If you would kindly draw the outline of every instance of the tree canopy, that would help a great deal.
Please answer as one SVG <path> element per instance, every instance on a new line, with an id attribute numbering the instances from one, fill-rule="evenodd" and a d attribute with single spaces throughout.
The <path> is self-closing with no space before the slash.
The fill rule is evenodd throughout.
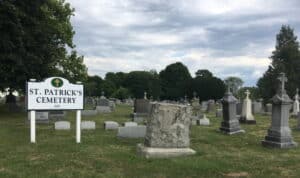
<path id="1" fill-rule="evenodd" d="M 79 80 L 84 81 L 87 76 L 87 70 L 83 63 L 83 57 L 77 55 L 73 41 L 74 32 L 71 24 L 70 19 L 74 12 L 69 3 L 66 3 L 62 0 L 24 0 L 20 1 L 4 0 L 0 2 L 0 58 L 1 62 L 0 71 L 0 90 L 7 88 L 16 89 L 21 91 L 25 89 L 25 82 L 32 78 L 39 80 L 55 75 L 63 76 L 71 81 Z"/>
<path id="2" fill-rule="evenodd" d="M 177 99 L 177 100 L 184 97 L 184 96 L 188 94 L 188 87 L 190 82 L 192 78 L 186 66 L 179 62 L 177 62 L 167 66 L 166 68 L 159 73 L 160 81 L 161 81 L 162 93 L 161 95 L 162 99 Z"/>
<path id="3" fill-rule="evenodd" d="M 259 89 L 260 94 L 261 94 L 265 101 L 271 98 L 275 94 L 278 83 L 277 76 L 278 78 L 279 73 L 283 72 L 287 75 L 288 81 L 286 87 L 287 91 L 289 95 L 295 95 L 296 88 L 300 88 L 300 58 L 299 43 L 297 40 L 297 36 L 295 36 L 294 31 L 290 26 L 283 25 L 280 30 L 276 37 L 276 42 L 275 49 L 272 53 L 270 58 L 272 61 L 268 69 L 260 79 L 258 80 L 257 85 Z"/>

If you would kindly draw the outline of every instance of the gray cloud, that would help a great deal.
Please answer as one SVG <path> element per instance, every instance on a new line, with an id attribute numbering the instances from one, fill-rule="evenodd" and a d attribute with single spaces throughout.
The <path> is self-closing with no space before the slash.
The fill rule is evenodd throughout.
<path id="1" fill-rule="evenodd" d="M 219 77 L 223 78 L 229 75 L 240 75 L 247 85 L 255 85 L 257 79 L 266 69 L 269 62 L 268 58 L 274 48 L 276 35 L 282 24 L 289 24 L 295 29 L 295 33 L 299 35 L 300 24 L 299 18 L 300 2 L 296 0 L 287 1 L 281 0 L 263 1 L 259 0 L 245 1 L 216 0 L 208 1 L 176 0 L 119 0 L 114 1 L 106 0 L 68 0 L 75 9 L 75 15 L 72 19 L 72 23 L 76 32 L 74 39 L 78 51 L 85 56 L 85 62 L 89 69 L 89 73 L 103 76 L 107 71 L 122 71 L 155 69 L 159 71 L 172 62 L 180 61 L 187 65 L 192 73 L 201 68 L 207 68 Z"/>

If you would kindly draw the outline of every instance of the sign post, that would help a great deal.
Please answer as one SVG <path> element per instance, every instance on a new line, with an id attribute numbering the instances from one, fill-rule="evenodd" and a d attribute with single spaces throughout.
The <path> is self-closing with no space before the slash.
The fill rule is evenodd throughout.
<path id="1" fill-rule="evenodd" d="M 30 113 L 31 118 L 30 123 L 30 139 L 31 143 L 36 143 L 36 132 L 35 111 L 38 110 L 76 110 L 76 142 L 80 144 L 81 130 L 80 126 L 81 124 L 81 110 L 83 109 L 84 97 L 84 92 L 83 85 L 79 82 L 76 84 L 72 84 L 67 80 L 63 78 L 59 77 L 51 77 L 46 79 L 46 80 L 42 82 L 38 82 L 34 79 L 30 79 L 30 80 L 27 84 L 26 97 L 27 95 L 27 108 Z"/>

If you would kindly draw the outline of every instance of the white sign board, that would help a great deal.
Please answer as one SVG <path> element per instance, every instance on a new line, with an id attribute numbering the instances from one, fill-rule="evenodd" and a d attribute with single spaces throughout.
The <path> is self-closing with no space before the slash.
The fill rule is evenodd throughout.
<path id="1" fill-rule="evenodd" d="M 27 82 L 27 109 L 30 110 L 79 110 L 83 109 L 84 99 L 84 92 L 83 85 L 79 84 L 72 84 L 67 80 L 63 78 L 59 77 L 51 77 L 42 82 Z"/>

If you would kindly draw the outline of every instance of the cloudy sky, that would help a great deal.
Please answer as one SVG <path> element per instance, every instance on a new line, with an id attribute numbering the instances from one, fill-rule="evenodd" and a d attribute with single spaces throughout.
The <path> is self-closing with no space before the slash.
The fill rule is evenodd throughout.
<path id="1" fill-rule="evenodd" d="M 246 86 L 255 85 L 257 80 L 267 68 L 270 62 L 269 56 L 274 48 L 276 35 L 279 31 L 282 24 L 289 24 L 295 31 L 296 35 L 300 36 L 300 0 L 294 0 L 168 0 L 67 0 L 75 10 L 75 14 L 72 18 L 72 23 L 76 33 L 74 39 L 78 52 L 85 56 L 85 61 L 90 75 L 98 75 L 104 77 L 106 72 L 116 72 L 120 71 L 127 72 L 134 70 L 149 70 L 154 69 L 159 72 L 169 64 L 179 61 L 186 65 L 192 75 L 199 69 L 208 69 L 215 75 L 223 79 L 229 76 L 238 76 L 244 80 Z"/>

